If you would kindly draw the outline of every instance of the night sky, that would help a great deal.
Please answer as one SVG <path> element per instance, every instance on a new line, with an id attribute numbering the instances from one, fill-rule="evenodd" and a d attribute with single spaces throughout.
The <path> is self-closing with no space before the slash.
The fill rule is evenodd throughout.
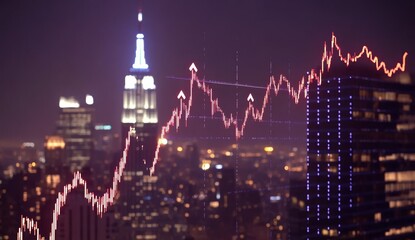
<path id="1" fill-rule="evenodd" d="M 401 60 L 403 52 L 408 51 L 408 70 L 415 73 L 415 1 L 390 1 L 386 4 L 381 1 L 286 1 L 264 0 L 181 0 L 173 1 L 143 0 L 143 6 L 146 58 L 156 80 L 158 95 L 159 119 L 162 124 L 166 121 L 173 107 L 177 105 L 177 93 L 182 89 L 188 93 L 188 81 L 171 79 L 171 77 L 189 77 L 188 66 L 194 61 L 198 67 L 200 76 L 212 80 L 235 83 L 236 79 L 236 62 L 239 67 L 239 83 L 266 86 L 270 72 L 287 75 L 295 84 L 306 71 L 319 65 L 324 41 L 330 41 L 332 31 L 336 34 L 343 50 L 353 52 L 360 51 L 362 45 L 367 45 L 390 66 Z M 42 143 L 44 136 L 53 134 L 58 114 L 59 96 L 74 96 L 83 101 L 86 93 L 94 95 L 97 122 L 108 123 L 119 129 L 121 116 L 123 81 L 134 60 L 135 48 L 135 36 L 137 32 L 137 2 L 133 0 L 2 0 L 0 4 L 0 146 L 10 142 L 32 141 Z M 246 104 L 245 90 L 215 85 L 218 97 L 228 112 L 235 112 L 235 91 L 240 91 L 240 104 Z M 291 103 L 292 121 L 303 121 L 304 102 L 297 108 Z M 281 96 L 273 101 L 273 108 L 286 109 L 288 97 Z M 262 98 L 263 91 L 255 90 L 254 95 L 258 98 Z M 194 120 L 189 127 L 200 128 L 200 124 Z M 222 129 L 218 129 L 214 134 L 222 135 Z"/>

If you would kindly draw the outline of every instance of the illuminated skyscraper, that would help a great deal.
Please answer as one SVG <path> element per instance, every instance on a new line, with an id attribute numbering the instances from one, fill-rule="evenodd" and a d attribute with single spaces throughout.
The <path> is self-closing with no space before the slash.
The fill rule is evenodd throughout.
<path id="1" fill-rule="evenodd" d="M 307 239 L 413 239 L 415 235 L 415 91 L 415 85 L 408 80 L 381 79 L 372 73 L 350 70 L 338 72 L 331 76 L 326 76 L 321 85 L 311 85 L 307 102 L 307 143 L 308 153 L 307 160 L 306 193 Z"/>
<path id="2" fill-rule="evenodd" d="M 130 69 L 129 74 L 125 76 L 125 80 L 123 98 L 122 127 L 122 144 L 124 149 L 124 141 L 131 126 L 136 129 L 138 144 L 142 151 L 139 154 L 140 161 L 143 161 L 145 174 L 148 174 L 148 170 L 151 165 L 153 159 L 157 142 L 158 124 L 158 118 L 156 104 L 156 88 L 153 77 L 150 73 L 149 67 L 145 60 L 144 37 L 141 26 L 143 18 L 143 16 L 140 9 L 138 16 L 138 33 L 136 36 L 136 53 L 134 63 Z"/>
<path id="3" fill-rule="evenodd" d="M 156 104 L 156 87 L 145 58 L 144 41 L 144 37 L 141 26 L 143 18 L 141 9 L 138 14 L 138 33 L 136 36 L 136 51 L 134 63 L 125 77 L 124 91 L 123 96 L 122 129 L 122 150 L 125 146 L 125 139 L 128 135 L 130 128 L 135 128 L 135 133 L 131 138 L 127 162 L 123 177 L 123 181 L 120 186 L 120 203 L 118 209 L 122 224 L 119 239 L 157 239 L 157 231 L 159 231 L 159 227 L 157 219 L 159 215 L 158 210 L 160 206 L 159 200 L 155 198 L 155 184 L 158 179 L 156 176 L 149 176 L 149 168 L 151 167 L 157 143 L 158 135 L 158 120 Z"/>
<path id="4" fill-rule="evenodd" d="M 67 98 L 61 97 L 59 104 L 60 109 L 58 122 L 57 123 L 57 134 L 63 138 L 65 143 L 65 160 L 63 164 L 69 167 L 71 171 L 81 170 L 91 159 L 93 152 L 93 140 L 92 136 L 94 127 L 93 124 L 93 109 L 88 105 L 92 104 L 90 95 L 87 95 L 86 101 L 88 106 L 80 106 L 79 102 L 73 98 Z"/>

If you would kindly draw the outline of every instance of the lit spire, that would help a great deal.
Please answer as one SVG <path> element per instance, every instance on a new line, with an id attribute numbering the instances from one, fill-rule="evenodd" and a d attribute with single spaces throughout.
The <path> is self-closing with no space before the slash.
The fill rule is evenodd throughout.
<path id="1" fill-rule="evenodd" d="M 141 23 L 143 19 L 143 18 L 142 14 L 141 9 L 138 14 L 138 22 Z"/>
<path id="2" fill-rule="evenodd" d="M 144 35 L 141 30 L 141 26 L 143 18 L 143 15 L 140 9 L 138 15 L 139 28 L 139 32 L 136 37 L 137 37 L 136 42 L 136 54 L 134 63 L 132 66 L 133 69 L 146 70 L 148 70 L 149 67 L 145 59 L 144 40 Z"/>

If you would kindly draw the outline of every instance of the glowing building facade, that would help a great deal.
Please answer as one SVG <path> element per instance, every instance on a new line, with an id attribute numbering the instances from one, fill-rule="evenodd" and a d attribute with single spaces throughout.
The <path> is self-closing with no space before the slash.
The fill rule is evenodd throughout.
<path id="1" fill-rule="evenodd" d="M 123 97 L 122 128 L 122 149 L 124 149 L 125 143 L 125 139 L 128 135 L 130 128 L 135 128 L 135 133 L 131 140 L 127 162 L 123 177 L 123 181 L 120 186 L 120 203 L 118 208 L 119 216 L 122 221 L 121 229 L 119 239 L 157 239 L 157 231 L 159 231 L 158 219 L 159 214 L 157 209 L 160 207 L 159 202 L 154 194 L 155 186 L 154 186 L 158 179 L 156 176 L 149 176 L 149 168 L 151 167 L 157 143 L 158 135 L 158 120 L 156 104 L 156 88 L 153 76 L 150 73 L 148 64 L 146 63 L 144 45 L 144 35 L 141 30 L 143 16 L 140 9 L 138 16 L 138 33 L 136 36 L 136 49 L 135 60 L 129 72 L 125 77 Z"/>
<path id="2" fill-rule="evenodd" d="M 139 32 L 136 37 L 136 54 L 134 63 L 130 69 L 129 74 L 125 76 L 125 80 L 123 98 L 122 127 L 122 150 L 124 147 L 124 140 L 131 126 L 134 127 L 136 130 L 138 140 L 142 149 L 140 156 L 145 166 L 145 172 L 147 173 L 154 157 L 154 151 L 157 144 L 158 124 L 158 118 L 156 104 L 156 88 L 153 77 L 150 73 L 148 64 L 146 63 L 144 45 L 144 35 L 141 31 L 141 24 L 143 19 L 141 11 L 138 13 Z"/>
<path id="3" fill-rule="evenodd" d="M 62 165 L 69 167 L 72 172 L 78 170 L 80 170 L 89 163 L 93 154 L 93 132 L 94 128 L 93 123 L 93 108 L 88 104 L 92 104 L 88 94 L 87 99 L 88 106 L 81 106 L 77 100 L 73 98 L 67 98 L 61 97 L 59 104 L 60 110 L 56 134 L 62 137 L 65 143 L 64 147 L 65 149 L 65 160 Z"/>
<path id="4" fill-rule="evenodd" d="M 415 86 L 409 82 L 403 83 L 396 80 L 368 77 L 360 72 L 347 74 L 343 71 L 335 77 L 326 76 L 321 86 L 311 85 L 307 102 L 307 149 L 308 147 L 306 186 L 306 225 L 307 239 L 414 239 L 415 233 Z"/>

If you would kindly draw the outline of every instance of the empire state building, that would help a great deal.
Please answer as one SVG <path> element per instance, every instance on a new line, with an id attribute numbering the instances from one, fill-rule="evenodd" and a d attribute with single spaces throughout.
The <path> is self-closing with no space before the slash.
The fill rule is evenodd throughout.
<path id="1" fill-rule="evenodd" d="M 125 144 L 124 139 L 126 138 L 131 127 L 135 128 L 136 135 L 135 148 L 135 152 L 132 160 L 138 164 L 137 168 L 147 174 L 149 173 L 149 168 L 154 158 L 154 152 L 157 144 L 158 124 L 158 119 L 156 103 L 156 87 L 155 82 L 145 58 L 144 37 L 142 30 L 142 25 L 143 17 L 141 9 L 138 14 L 138 33 L 136 36 L 136 45 L 135 60 L 133 64 L 125 78 L 123 97 L 122 128 L 122 150 Z"/>

